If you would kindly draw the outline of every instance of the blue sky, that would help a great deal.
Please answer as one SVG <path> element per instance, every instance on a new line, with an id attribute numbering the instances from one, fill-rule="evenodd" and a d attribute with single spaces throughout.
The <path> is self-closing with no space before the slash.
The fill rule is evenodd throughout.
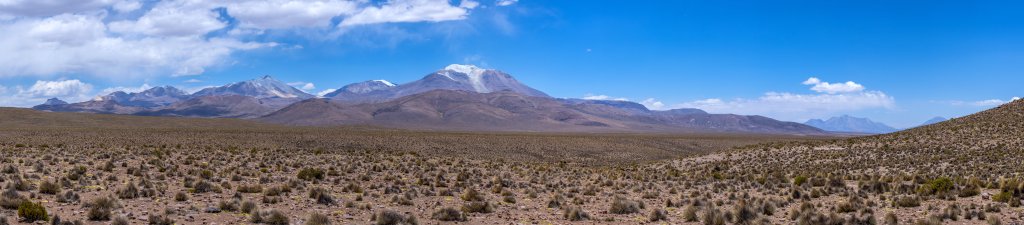
<path id="1" fill-rule="evenodd" d="M 311 82 L 310 94 L 360 81 L 383 78 L 396 83 L 410 82 L 452 63 L 469 64 L 506 71 L 532 87 L 562 98 L 629 99 L 659 109 L 694 107 L 717 113 L 756 114 L 797 122 L 845 114 L 869 118 L 900 128 L 914 126 L 934 116 L 955 117 L 990 108 L 1021 95 L 1024 73 L 1024 3 L 1009 1 L 660 1 L 643 2 L 601 1 L 468 1 L 397 0 L 372 2 L 332 0 L 194 1 L 86 0 L 60 4 L 24 0 L 0 4 L 0 32 L 11 34 L 0 39 L 0 105 L 25 107 L 37 104 L 50 97 L 82 101 L 112 90 L 136 90 L 144 86 L 171 85 L 190 90 L 269 75 L 302 88 Z"/>

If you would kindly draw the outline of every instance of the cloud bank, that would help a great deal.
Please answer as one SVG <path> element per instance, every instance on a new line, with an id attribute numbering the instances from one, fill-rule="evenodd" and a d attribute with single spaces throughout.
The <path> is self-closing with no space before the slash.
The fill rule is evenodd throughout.
<path id="1" fill-rule="evenodd" d="M 761 115 L 783 120 L 800 122 L 813 118 L 820 118 L 842 113 L 872 109 L 895 109 L 895 99 L 881 91 L 865 90 L 864 86 L 851 81 L 840 83 L 834 83 L 824 82 L 817 78 L 811 77 L 801 83 L 812 86 L 808 89 L 817 93 L 813 94 L 803 94 L 783 92 L 768 92 L 756 98 L 745 98 L 725 99 L 717 98 L 703 99 L 680 103 L 668 106 L 654 99 L 647 99 L 642 103 L 653 109 L 696 108 L 713 113 L 728 113 L 746 115 Z"/>
<path id="2" fill-rule="evenodd" d="M 387 23 L 438 22 L 465 19 L 479 3 L 472 0 L 452 2 L 445 0 L 391 0 L 384 2 L 352 0 L 164 0 L 155 2 L 135 0 L 84 0 L 72 1 L 50 0 L 7 0 L 0 3 L 0 41 L 0 77 L 36 76 L 45 77 L 86 74 L 98 77 L 149 76 L 160 75 L 185 76 L 201 74 L 211 67 L 232 63 L 231 56 L 236 52 L 276 47 L 278 43 L 254 38 L 267 31 L 280 30 L 313 30 L 330 31 L 351 27 Z"/>

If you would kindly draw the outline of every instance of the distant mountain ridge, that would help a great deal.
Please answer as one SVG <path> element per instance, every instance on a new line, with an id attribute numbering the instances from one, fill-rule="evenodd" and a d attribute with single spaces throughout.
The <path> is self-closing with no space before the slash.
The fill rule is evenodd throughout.
<path id="1" fill-rule="evenodd" d="M 941 117 L 935 117 L 933 118 L 928 120 L 924 122 L 920 125 L 918 126 L 925 126 L 937 123 L 943 122 L 948 120 L 947 118 Z"/>
<path id="2" fill-rule="evenodd" d="M 373 80 L 348 84 L 319 98 L 269 76 L 200 90 L 191 94 L 170 86 L 153 88 L 137 93 L 115 92 L 85 102 L 67 103 L 54 98 L 32 108 L 48 111 L 157 116 L 228 118 L 254 119 L 272 123 L 309 126 L 364 125 L 412 129 L 445 130 L 594 132 L 726 132 L 823 135 L 829 134 L 820 129 L 797 123 L 778 121 L 767 117 L 724 114 L 710 114 L 698 109 L 651 110 L 636 102 L 607 100 L 559 99 L 523 84 L 510 75 L 499 70 L 485 69 L 470 65 L 452 64 L 412 82 L 397 85 L 386 80 Z"/>
<path id="3" fill-rule="evenodd" d="M 853 117 L 848 115 L 842 115 L 844 116 L 832 117 L 827 120 L 815 119 L 809 120 L 803 124 L 806 124 L 827 131 L 844 132 L 863 133 L 878 134 L 895 132 L 899 130 L 890 126 L 864 118 Z"/>
<path id="4" fill-rule="evenodd" d="M 428 75 L 419 80 L 401 85 L 396 85 L 384 80 L 378 80 L 368 81 L 347 85 L 323 96 L 336 101 L 354 104 L 363 103 L 377 103 L 434 90 L 460 90 L 481 93 L 488 93 L 498 91 L 509 91 L 529 96 L 550 97 L 546 94 L 521 83 L 510 75 L 499 70 L 485 69 L 470 65 L 453 64 Z"/>
<path id="5" fill-rule="evenodd" d="M 694 109 L 663 111 L 652 111 L 636 103 L 615 101 L 584 100 L 574 99 L 570 100 L 526 95 L 509 90 L 485 93 L 462 90 L 439 89 L 384 102 L 351 105 L 329 99 L 311 99 L 295 104 L 256 120 L 280 124 L 312 126 L 351 125 L 370 125 L 387 127 L 438 130 L 532 131 L 559 132 L 727 132 L 800 134 L 821 135 L 828 134 L 819 129 L 797 123 L 779 121 L 765 117 L 722 114 L 710 114 Z"/>

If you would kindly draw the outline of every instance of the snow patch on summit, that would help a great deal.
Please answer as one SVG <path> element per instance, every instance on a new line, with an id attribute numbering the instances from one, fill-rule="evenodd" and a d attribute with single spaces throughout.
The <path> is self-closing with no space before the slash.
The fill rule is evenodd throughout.
<path id="1" fill-rule="evenodd" d="M 469 82 L 476 92 L 483 93 L 490 92 L 483 82 L 482 78 L 483 74 L 486 70 L 472 65 L 452 64 L 444 68 L 444 70 L 459 73 L 465 74 L 469 78 Z M 454 80 L 450 75 L 446 73 L 445 76 L 449 78 Z"/>
<path id="2" fill-rule="evenodd" d="M 383 83 L 385 85 L 392 87 L 396 86 L 396 85 L 386 80 L 374 80 L 372 81 Z"/>

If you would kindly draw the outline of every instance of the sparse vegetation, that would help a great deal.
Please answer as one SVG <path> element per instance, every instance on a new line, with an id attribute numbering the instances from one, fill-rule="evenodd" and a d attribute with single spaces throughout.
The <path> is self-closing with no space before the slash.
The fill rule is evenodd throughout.
<path id="1" fill-rule="evenodd" d="M 147 221 L 151 224 L 189 224 L 201 221 L 228 223 L 217 219 L 246 212 L 250 222 L 265 224 L 329 224 L 331 218 L 341 218 L 334 223 L 418 224 L 433 224 L 445 221 L 470 223 L 524 221 L 541 217 L 588 223 L 633 223 L 652 220 L 658 223 L 745 224 L 903 224 L 944 222 L 985 223 L 1009 223 L 1020 210 L 1024 169 L 1016 165 L 1022 160 L 1020 136 L 1010 135 L 1024 127 L 1022 120 L 984 120 L 970 116 L 946 123 L 893 134 L 837 139 L 788 141 L 790 137 L 691 136 L 595 134 L 483 134 L 364 130 L 345 128 L 225 128 L 221 126 L 186 128 L 109 128 L 57 130 L 53 128 L 0 126 L 0 184 L 0 204 L 10 216 L 24 204 L 39 204 L 63 225 L 76 219 L 117 223 L 125 211 L 145 210 L 151 213 L 133 215 L 131 222 Z M 210 207 L 226 213 L 202 213 Z M 1024 108 L 997 114 L 1011 116 Z M 75 215 L 65 219 L 52 215 Z M 970 125 L 977 120 L 986 125 Z"/>

